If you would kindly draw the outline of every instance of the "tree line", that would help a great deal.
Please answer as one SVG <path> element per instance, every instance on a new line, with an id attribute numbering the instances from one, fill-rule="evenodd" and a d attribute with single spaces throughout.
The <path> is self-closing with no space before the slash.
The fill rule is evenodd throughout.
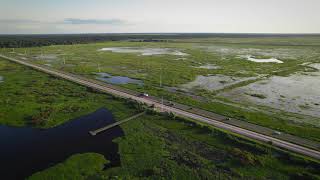
<path id="1" fill-rule="evenodd" d="M 9 48 L 30 47 L 34 47 L 54 45 L 62 45 L 79 44 L 96 42 L 111 41 L 125 41 L 148 42 L 166 42 L 170 39 L 180 39 L 203 38 L 229 38 L 266 37 L 288 37 L 313 36 L 311 35 L 303 35 L 295 34 L 297 35 L 274 34 L 243 34 L 213 33 L 169 33 L 149 34 L 145 34 L 141 33 L 129 34 L 125 33 L 123 34 L 52 34 L 48 35 L 44 34 L 40 35 L 0 35 L 0 48 Z"/>

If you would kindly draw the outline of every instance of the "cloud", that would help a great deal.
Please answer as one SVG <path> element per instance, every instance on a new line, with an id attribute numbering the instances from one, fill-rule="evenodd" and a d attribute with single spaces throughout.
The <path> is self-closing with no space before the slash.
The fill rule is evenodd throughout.
<path id="1" fill-rule="evenodd" d="M 126 21 L 118 19 L 81 19 L 71 18 L 67 18 L 62 22 L 65 24 L 82 25 L 122 25 L 126 24 Z"/>
<path id="2" fill-rule="evenodd" d="M 16 34 L 29 33 L 33 34 L 36 33 L 40 34 L 47 33 L 85 33 L 83 32 L 90 33 L 102 33 L 106 31 L 111 32 L 121 32 L 123 27 L 128 27 L 132 26 L 132 24 L 120 19 L 84 19 L 70 18 L 54 20 L 50 21 L 46 20 L 30 19 L 0 19 L 0 34 Z"/>
<path id="3" fill-rule="evenodd" d="M 59 24 L 64 25 L 62 24 L 75 25 L 123 25 L 127 24 L 127 22 L 123 20 L 119 19 L 84 19 L 70 18 L 66 18 L 66 19 L 58 21 L 53 22 L 45 21 L 41 21 L 29 19 L 0 19 L 0 23 L 5 24 L 37 24 L 35 23 L 42 24 Z"/>
<path id="4" fill-rule="evenodd" d="M 0 23 L 9 24 L 27 24 L 40 23 L 42 22 L 34 20 L 26 19 L 0 19 Z"/>

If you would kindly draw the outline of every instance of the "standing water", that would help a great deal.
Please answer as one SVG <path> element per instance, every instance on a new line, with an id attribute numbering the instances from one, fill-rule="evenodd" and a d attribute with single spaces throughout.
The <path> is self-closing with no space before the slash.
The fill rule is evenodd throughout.
<path id="1" fill-rule="evenodd" d="M 72 155 L 78 153 L 94 152 L 104 155 L 110 162 L 109 166 L 120 166 L 120 161 L 117 144 L 113 143 L 112 140 L 123 135 L 123 131 L 120 127 L 116 127 L 98 135 L 92 136 L 88 133 L 90 130 L 94 130 L 115 122 L 111 113 L 106 109 L 102 108 L 93 113 L 76 119 L 57 127 L 45 130 L 31 128 L 29 127 L 20 128 L 4 126 L 0 126 L 0 141 L 1 145 L 0 152 L 0 171 L 2 179 L 24 179 L 34 173 L 48 168 L 58 163 L 62 162 Z"/>
<path id="2" fill-rule="evenodd" d="M 142 84 L 143 86 L 143 82 L 140 80 L 134 79 L 124 76 L 113 76 L 107 73 L 96 73 L 99 77 L 95 78 L 97 79 L 108 83 L 121 85 L 126 84 L 136 84 L 141 86 Z"/>

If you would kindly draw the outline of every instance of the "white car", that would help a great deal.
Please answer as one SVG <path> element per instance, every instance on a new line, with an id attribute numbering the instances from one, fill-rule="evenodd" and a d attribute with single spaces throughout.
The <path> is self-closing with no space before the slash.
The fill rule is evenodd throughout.
<path id="1" fill-rule="evenodd" d="M 276 135 L 281 135 L 281 132 L 277 131 L 274 131 L 273 134 Z"/>

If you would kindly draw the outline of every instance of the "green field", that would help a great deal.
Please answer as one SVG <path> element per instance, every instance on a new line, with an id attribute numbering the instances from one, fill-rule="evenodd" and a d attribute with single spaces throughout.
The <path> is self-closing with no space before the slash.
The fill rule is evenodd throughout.
<path id="1" fill-rule="evenodd" d="M 247 140 L 231 134 L 180 118 L 150 113 L 142 117 L 121 126 L 126 135 L 115 140 L 119 147 L 119 152 L 121 160 L 121 166 L 103 170 L 103 164 L 109 162 L 103 156 L 93 153 L 78 154 L 71 157 L 61 163 L 41 172 L 35 174 L 29 179 L 107 179 L 111 178 L 118 179 L 212 179 L 216 178 L 229 179 L 319 179 L 319 162 L 280 150 L 275 149 L 270 146 Z M 132 104 L 120 99 L 115 98 L 109 95 L 99 93 L 81 86 L 17 65 L 1 59 L 0 74 L 4 79 L 0 84 L 1 104 L 5 104 L 0 109 L 0 123 L 4 125 L 17 126 L 24 126 L 28 125 L 43 128 L 48 128 L 56 126 L 69 120 L 94 111 L 98 108 L 105 107 L 111 111 L 117 120 L 130 116 L 137 111 Z M 47 107 L 51 110 L 44 110 L 40 107 Z M 15 114 L 10 112 L 16 110 Z"/>
<path id="2" fill-rule="evenodd" d="M 116 109 L 118 113 L 127 108 L 120 103 L 122 102 L 114 101 L 110 95 L 100 94 L 90 89 L 80 86 L 74 84 L 30 69 L 22 66 L 6 62 L 8 61 L 0 58 L 0 73 L 4 78 L 3 82 L 0 85 L 0 121 L 2 125 L 17 126 L 29 126 L 43 128 L 50 128 L 61 124 L 67 121 L 95 111 L 96 110 L 101 107 L 105 107 L 111 110 Z M 119 113 L 119 118 L 126 117 Z"/>
<path id="3" fill-rule="evenodd" d="M 173 40 L 166 42 L 130 42 L 124 41 L 90 44 L 60 45 L 34 48 L 2 49 L 2 53 L 12 57 L 16 57 L 62 70 L 82 75 L 91 78 L 97 78 L 96 72 L 108 73 L 114 76 L 124 76 L 144 81 L 144 85 L 126 84 L 120 86 L 141 92 L 147 92 L 152 95 L 207 110 L 277 130 L 316 141 L 320 141 L 319 118 L 318 114 L 319 102 L 303 102 L 295 105 L 295 109 L 288 107 L 296 97 L 303 99 L 305 94 L 299 94 L 292 97 L 287 97 L 281 94 L 276 100 L 279 105 L 255 103 L 261 100 L 269 101 L 269 94 L 243 92 L 245 100 L 237 101 L 223 94 L 272 77 L 289 77 L 295 73 L 307 74 L 314 73 L 318 70 L 305 64 L 320 63 L 320 39 L 316 37 L 305 37 L 303 38 L 218 38 Z M 201 87 L 201 85 L 185 90 L 182 85 L 192 82 L 199 76 L 207 77 L 216 75 L 231 78 L 255 78 L 245 81 L 240 81 L 228 86 L 228 82 L 223 79 L 217 81 L 221 84 L 226 84 L 226 86 L 212 91 Z M 123 53 L 99 50 L 108 47 L 154 48 L 165 48 L 189 54 L 188 56 L 180 56 L 171 54 L 149 55 L 145 56 L 138 52 L 130 53 Z M 251 55 L 258 59 L 278 58 L 285 63 L 280 64 L 274 63 L 256 63 L 244 59 L 239 55 Z M 199 66 L 213 65 L 218 68 L 212 69 L 199 68 Z M 205 98 L 207 101 L 202 101 L 189 95 Z M 281 105 L 283 99 L 289 103 Z M 250 97 L 253 101 L 247 101 Z M 162 82 L 160 87 L 160 76 Z"/>

